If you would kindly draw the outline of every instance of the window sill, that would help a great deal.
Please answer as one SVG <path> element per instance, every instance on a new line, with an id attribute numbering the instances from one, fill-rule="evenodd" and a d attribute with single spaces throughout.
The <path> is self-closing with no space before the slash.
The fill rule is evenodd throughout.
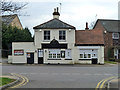
<path id="1" fill-rule="evenodd" d="M 91 60 L 93 59 L 89 59 L 85 58 L 87 59 L 78 59 L 81 60 Z"/>
<path id="2" fill-rule="evenodd" d="M 73 60 L 71 59 L 64 59 L 67 60 Z"/>
<path id="3" fill-rule="evenodd" d="M 59 40 L 59 42 L 66 42 L 66 40 Z"/>
<path id="4" fill-rule="evenodd" d="M 60 59 L 46 59 L 49 60 L 62 60 Z"/>
<path id="5" fill-rule="evenodd" d="M 50 42 L 50 40 L 43 40 L 43 42 Z"/>
<path id="6" fill-rule="evenodd" d="M 120 38 L 113 38 L 113 40 L 118 40 Z"/>

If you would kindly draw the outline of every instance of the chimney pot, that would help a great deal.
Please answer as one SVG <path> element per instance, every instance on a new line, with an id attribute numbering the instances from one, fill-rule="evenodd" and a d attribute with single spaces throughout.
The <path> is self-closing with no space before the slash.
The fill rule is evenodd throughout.
<path id="1" fill-rule="evenodd" d="M 84 29 L 88 30 L 89 29 L 88 26 L 88 22 L 86 22 L 86 28 Z"/>
<path id="2" fill-rule="evenodd" d="M 59 19 L 60 13 L 58 12 L 58 8 L 59 7 L 55 8 L 54 7 L 53 18 L 55 18 Z M 57 11 L 56 12 L 56 10 L 57 10 Z"/>
<path id="3" fill-rule="evenodd" d="M 57 13 L 58 11 L 58 6 L 57 8 Z"/>
<path id="4" fill-rule="evenodd" d="M 56 12 L 56 8 L 54 8 L 54 12 Z"/>

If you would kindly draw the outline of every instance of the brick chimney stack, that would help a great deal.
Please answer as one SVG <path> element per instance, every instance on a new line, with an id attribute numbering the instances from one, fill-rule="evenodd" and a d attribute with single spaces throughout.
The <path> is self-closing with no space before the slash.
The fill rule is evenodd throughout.
<path id="1" fill-rule="evenodd" d="M 90 29 L 88 27 L 88 22 L 86 22 L 86 26 L 85 30 L 86 30 Z"/>
<path id="2" fill-rule="evenodd" d="M 59 19 L 60 13 L 59 12 L 59 8 L 57 7 L 58 8 L 54 8 L 53 17 L 54 18 L 55 18 Z M 56 12 L 56 10 L 57 10 L 57 11 Z"/>

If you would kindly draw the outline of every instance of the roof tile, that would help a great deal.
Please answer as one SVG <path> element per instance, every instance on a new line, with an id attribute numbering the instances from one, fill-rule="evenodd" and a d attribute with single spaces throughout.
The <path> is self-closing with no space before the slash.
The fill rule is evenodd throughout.
<path id="1" fill-rule="evenodd" d="M 76 30 L 75 35 L 75 43 L 78 44 L 104 44 L 103 33 L 103 31 L 98 29 L 94 29 L 92 30 Z"/>

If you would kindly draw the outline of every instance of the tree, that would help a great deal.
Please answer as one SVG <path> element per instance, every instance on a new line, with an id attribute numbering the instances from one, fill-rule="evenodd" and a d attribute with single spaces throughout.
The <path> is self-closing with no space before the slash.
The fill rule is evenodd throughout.
<path id="1" fill-rule="evenodd" d="M 0 10 L 2 13 L 2 14 L 6 12 L 9 13 L 14 13 L 18 12 L 24 8 L 25 8 L 28 3 L 22 3 L 18 2 L 20 3 L 16 2 L 9 1 L 3 0 L 0 1 L 1 6 Z"/>
<path id="2" fill-rule="evenodd" d="M 12 46 L 12 42 L 33 42 L 33 39 L 31 33 L 30 33 L 28 28 L 22 29 L 24 30 L 19 29 L 16 27 L 8 26 L 4 24 L 2 24 L 2 49 L 12 49 L 11 46 Z"/>

